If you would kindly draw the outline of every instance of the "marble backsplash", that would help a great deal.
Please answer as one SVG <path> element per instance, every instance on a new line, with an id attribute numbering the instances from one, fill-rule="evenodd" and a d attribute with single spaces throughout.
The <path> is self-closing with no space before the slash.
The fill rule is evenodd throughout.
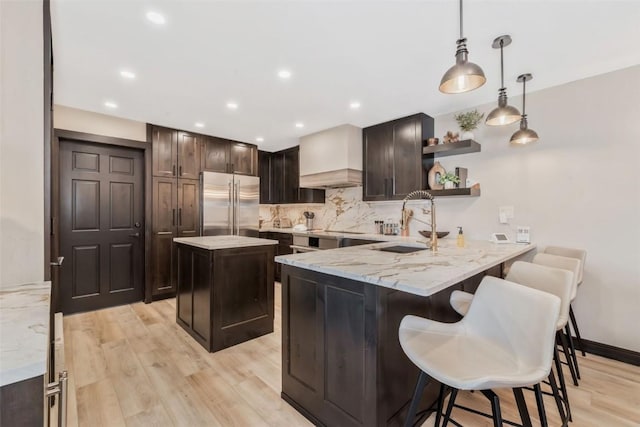
<path id="1" fill-rule="evenodd" d="M 314 228 L 370 233 L 375 233 L 374 221 L 379 220 L 400 223 L 402 202 L 397 201 L 389 202 L 366 202 L 362 200 L 362 187 L 352 187 L 326 190 L 326 199 L 325 204 L 260 205 L 260 217 L 263 221 L 263 227 L 272 227 L 274 219 L 289 218 L 293 225 L 305 223 L 304 211 L 315 212 Z M 417 219 L 427 221 L 429 216 L 422 213 L 421 202 L 412 202 L 412 208 Z M 412 235 L 418 236 L 417 230 L 428 229 L 428 226 L 413 221 L 410 228 Z M 429 201 L 424 201 L 423 206 L 429 208 Z"/>

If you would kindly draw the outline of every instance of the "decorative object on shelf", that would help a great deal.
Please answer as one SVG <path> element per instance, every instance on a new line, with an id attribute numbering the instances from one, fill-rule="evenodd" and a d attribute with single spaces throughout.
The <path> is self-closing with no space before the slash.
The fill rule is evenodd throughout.
<path id="1" fill-rule="evenodd" d="M 509 35 L 504 35 L 494 39 L 492 46 L 495 49 L 500 49 L 501 85 L 499 91 L 498 106 L 489 113 L 486 119 L 485 123 L 490 126 L 500 126 L 514 123 L 520 119 L 520 112 L 514 107 L 507 104 L 507 97 L 506 88 L 504 84 L 503 48 L 511 44 L 512 40 Z"/>
<path id="2" fill-rule="evenodd" d="M 468 173 L 468 172 L 467 168 L 457 167 L 455 169 L 455 175 L 458 177 L 459 181 L 456 186 L 458 188 L 466 188 L 467 184 L 466 184 Z"/>
<path id="3" fill-rule="evenodd" d="M 447 131 L 446 135 L 443 138 L 443 143 L 445 144 L 450 143 L 454 143 L 459 141 L 459 135 L 457 132 Z"/>
<path id="4" fill-rule="evenodd" d="M 423 237 L 430 238 L 431 238 L 431 231 L 427 230 L 420 230 L 418 231 Z M 449 231 L 445 231 L 441 232 L 442 231 L 437 231 L 436 234 L 438 239 L 446 237 L 448 234 L 449 236 Z"/>
<path id="5" fill-rule="evenodd" d="M 456 64 L 447 70 L 440 82 L 439 90 L 444 93 L 451 94 L 464 93 L 475 89 L 481 86 L 486 82 L 486 78 L 482 69 L 477 65 L 468 61 L 468 52 L 466 44 L 467 39 L 463 35 L 463 0 L 459 0 L 460 36 L 456 42 L 457 46 L 456 55 Z"/>
<path id="6" fill-rule="evenodd" d="M 526 144 L 537 141 L 539 138 L 537 133 L 533 130 L 529 129 L 525 107 L 526 98 L 526 82 L 532 79 L 532 74 L 528 73 L 520 75 L 516 80 L 523 84 L 523 100 L 522 113 L 520 121 L 520 129 L 513 134 L 510 140 L 511 144 Z"/>
<path id="7" fill-rule="evenodd" d="M 435 162 L 434 166 L 429 170 L 428 175 L 428 180 L 429 188 L 433 190 L 442 190 L 445 184 L 441 183 L 441 178 L 446 172 L 446 171 L 439 162 Z"/>
<path id="8" fill-rule="evenodd" d="M 427 143 L 428 146 L 433 146 L 438 145 L 439 141 L 439 139 L 437 138 L 428 138 Z"/>
<path id="9" fill-rule="evenodd" d="M 460 183 L 460 179 L 459 178 L 455 173 L 451 172 L 446 172 L 440 176 L 440 183 L 444 185 L 444 189 L 453 189 L 456 185 Z"/>
<path id="10" fill-rule="evenodd" d="M 484 113 L 480 113 L 476 109 L 465 113 L 456 114 L 454 117 L 463 132 L 460 138 L 463 140 L 473 139 L 474 136 L 472 131 L 476 129 L 478 125 L 484 116 Z"/>

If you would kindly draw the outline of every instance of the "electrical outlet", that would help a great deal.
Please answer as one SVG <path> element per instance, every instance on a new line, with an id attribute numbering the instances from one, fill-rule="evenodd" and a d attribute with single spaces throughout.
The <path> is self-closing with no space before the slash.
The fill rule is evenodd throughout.
<path id="1" fill-rule="evenodd" d="M 510 219 L 514 219 L 514 206 L 500 206 L 499 209 L 499 214 L 500 222 L 503 223 L 507 223 L 509 218 Z M 505 219 L 505 221 L 502 220 Z"/>

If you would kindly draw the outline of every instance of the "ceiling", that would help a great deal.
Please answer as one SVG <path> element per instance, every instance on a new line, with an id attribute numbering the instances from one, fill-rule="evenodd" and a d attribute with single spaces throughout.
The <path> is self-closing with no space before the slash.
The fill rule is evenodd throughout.
<path id="1" fill-rule="evenodd" d="M 454 62 L 455 44 L 458 34 L 458 2 L 454 0 L 420 1 L 258 1 L 51 0 L 55 69 L 55 103 L 111 115 L 254 143 L 259 135 L 265 139 L 257 145 L 269 151 L 296 145 L 299 136 L 346 123 L 362 127 L 419 112 L 435 116 L 496 100 L 499 83 L 499 52 L 490 47 L 494 37 L 510 33 L 514 43 L 505 49 L 505 81 L 510 95 L 518 95 L 521 89 L 515 81 L 517 75 L 529 71 L 535 77 L 526 87 L 533 91 L 640 63 L 640 1 L 498 1 L 466 0 L 465 5 L 465 29 L 471 61 L 483 66 L 488 83 L 476 91 L 458 95 L 443 95 L 437 90 L 441 76 Z M 162 12 L 167 23 L 159 26 L 145 19 L 148 11 Z M 127 69 L 137 74 L 133 81 L 122 78 L 119 71 Z M 293 73 L 287 81 L 276 74 L 284 67 Z M 119 105 L 113 110 L 103 104 L 108 100 Z M 348 105 L 355 100 L 362 104 L 356 111 Z M 226 107 L 228 101 L 238 103 L 236 111 Z M 304 122 L 304 128 L 295 128 L 295 122 Z M 203 129 L 195 127 L 196 122 L 204 123 Z"/>

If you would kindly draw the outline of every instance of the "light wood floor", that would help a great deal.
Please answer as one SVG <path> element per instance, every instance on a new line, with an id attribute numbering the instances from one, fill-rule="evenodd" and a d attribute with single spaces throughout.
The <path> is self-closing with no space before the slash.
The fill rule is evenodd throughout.
<path id="1" fill-rule="evenodd" d="M 276 316 L 274 333 L 212 354 L 208 353 L 175 323 L 175 298 L 148 304 L 139 303 L 64 317 L 66 363 L 69 374 L 69 426 L 90 426 L 307 426 L 311 424 L 289 405 L 280 399 L 281 379 L 280 286 L 276 284 Z M 640 426 L 640 368 L 591 355 L 579 360 L 583 378 L 580 387 L 569 389 L 574 418 L 573 426 Z M 487 401 L 478 393 L 460 393 L 457 402 L 489 412 Z M 509 392 L 500 393 L 503 414 L 507 419 L 518 420 L 513 397 Z M 458 410 L 453 417 L 466 426 L 492 426 L 491 422 Z M 545 401 L 551 425 L 560 425 L 552 400 Z M 526 393 L 532 415 L 536 413 L 533 396 Z"/>

